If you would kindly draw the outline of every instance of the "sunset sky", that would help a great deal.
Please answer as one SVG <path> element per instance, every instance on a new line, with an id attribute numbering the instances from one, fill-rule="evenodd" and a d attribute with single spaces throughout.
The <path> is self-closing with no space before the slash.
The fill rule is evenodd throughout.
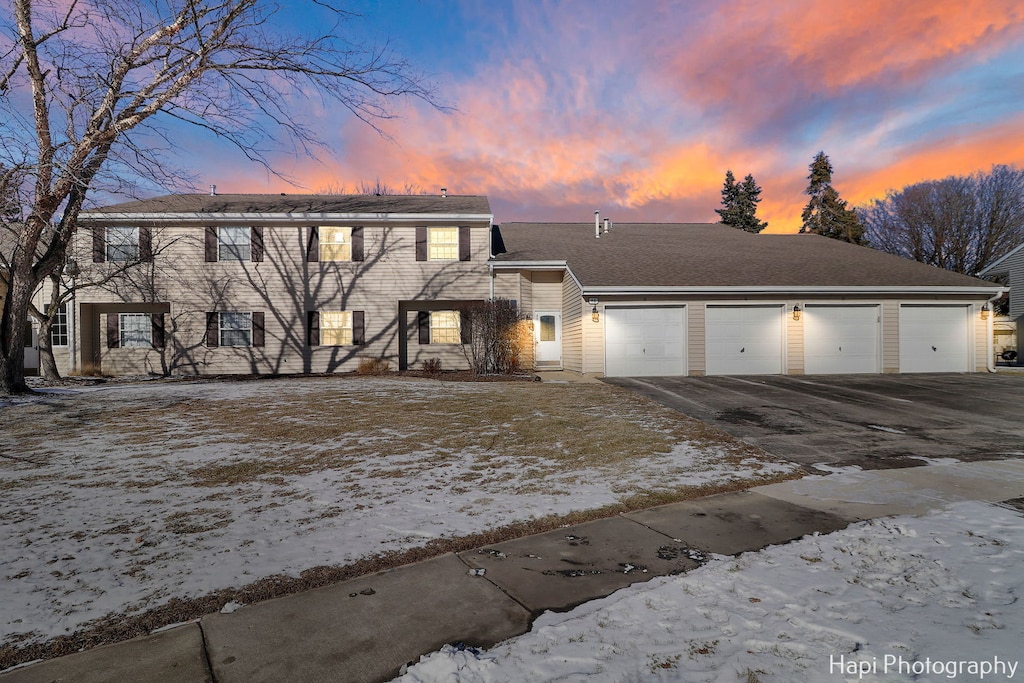
<path id="1" fill-rule="evenodd" d="M 217 183 L 219 192 L 300 192 L 379 181 L 395 187 L 413 184 L 425 191 L 488 195 L 497 221 L 530 220 L 588 221 L 596 209 L 617 221 L 716 221 L 724 172 L 752 173 L 764 190 L 759 212 L 773 233 L 797 230 L 810 159 L 823 149 L 836 167 L 833 180 L 842 197 L 857 205 L 913 182 L 988 169 L 994 164 L 1024 165 L 1024 11 L 1019 0 L 741 0 L 725 3 L 652 1 L 458 1 L 366 0 L 351 4 L 361 15 L 349 27 L 370 42 L 384 43 L 432 78 L 441 100 L 457 110 L 447 115 L 415 102 L 396 103 L 397 118 L 382 123 L 390 142 L 344 113 L 310 106 L 307 116 L 330 147 L 319 161 L 283 156 L 274 163 L 301 185 L 291 186 L 238 156 L 202 144 L 189 150 L 205 184 Z M 289 17 L 299 26 L 312 19 L 295 10 Z"/>

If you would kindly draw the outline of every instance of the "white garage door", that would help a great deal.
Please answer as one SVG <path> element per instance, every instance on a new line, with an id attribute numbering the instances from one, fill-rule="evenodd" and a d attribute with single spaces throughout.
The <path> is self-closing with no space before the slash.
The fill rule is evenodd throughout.
<path id="1" fill-rule="evenodd" d="M 876 305 L 821 305 L 807 304 L 805 308 L 804 340 L 805 356 L 805 373 L 812 374 L 880 373 L 880 307 Z"/>
<path id="2" fill-rule="evenodd" d="M 605 309 L 606 365 L 605 376 L 666 376 L 686 374 L 685 361 L 684 307 L 614 307 Z"/>
<path id="3" fill-rule="evenodd" d="M 900 307 L 899 326 L 900 350 L 900 372 L 906 373 L 923 372 L 966 372 L 971 370 L 972 356 L 970 349 L 971 344 L 969 307 L 962 305 L 904 305 Z"/>
<path id="4" fill-rule="evenodd" d="M 783 307 L 779 305 L 765 306 L 708 306 L 706 310 L 706 371 L 708 375 L 779 374 L 783 373 Z"/>

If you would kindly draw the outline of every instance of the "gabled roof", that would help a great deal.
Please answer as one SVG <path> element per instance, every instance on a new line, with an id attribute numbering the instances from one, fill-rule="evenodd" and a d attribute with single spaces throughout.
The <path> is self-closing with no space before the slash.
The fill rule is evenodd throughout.
<path id="1" fill-rule="evenodd" d="M 499 226 L 508 251 L 495 257 L 495 265 L 529 262 L 563 261 L 584 288 L 802 288 L 886 287 L 917 288 L 948 287 L 964 289 L 999 288 L 997 284 L 821 236 L 806 234 L 788 235 L 752 234 L 721 224 L 674 224 L 618 223 L 609 232 L 596 239 L 594 224 L 536 223 L 509 223 Z"/>
<path id="2" fill-rule="evenodd" d="M 83 212 L 83 218 L 101 218 L 103 214 L 151 215 L 156 214 L 359 214 L 440 214 L 491 215 L 487 196 L 393 195 L 326 195 L 304 194 L 175 194 L 111 205 Z"/>
<path id="3" fill-rule="evenodd" d="M 1003 256 L 979 271 L 979 275 L 986 277 L 1008 274 L 1009 270 L 1009 260 L 1024 249 L 1023 243 Z"/>

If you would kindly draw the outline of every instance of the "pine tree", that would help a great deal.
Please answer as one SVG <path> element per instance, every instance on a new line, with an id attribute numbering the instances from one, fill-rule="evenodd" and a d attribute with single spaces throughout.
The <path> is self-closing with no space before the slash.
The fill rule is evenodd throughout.
<path id="1" fill-rule="evenodd" d="M 761 200 L 760 196 L 762 189 L 756 183 L 752 174 L 747 174 L 739 188 L 737 207 L 737 222 L 732 223 L 733 226 L 754 234 L 761 232 L 769 224 L 758 219 L 756 215 L 757 205 Z"/>
<path id="2" fill-rule="evenodd" d="M 720 216 L 720 223 L 728 225 L 753 233 L 758 233 L 766 227 L 767 223 L 759 220 L 756 216 L 757 204 L 761 201 L 760 197 L 761 189 L 756 183 L 752 175 L 748 174 L 741 183 L 736 183 L 735 178 L 731 170 L 727 170 L 723 188 L 721 192 L 723 209 L 715 209 Z"/>
<path id="3" fill-rule="evenodd" d="M 802 222 L 801 233 L 812 233 L 865 246 L 864 228 L 855 210 L 848 208 L 847 202 L 839 197 L 838 191 L 831 185 L 833 167 L 825 152 L 820 151 L 809 166 L 809 184 L 805 192 L 811 198 L 801 214 Z"/>
<path id="4" fill-rule="evenodd" d="M 732 225 L 736 217 L 736 212 L 739 190 L 733 173 L 730 169 L 727 170 L 723 187 L 721 191 L 721 201 L 723 208 L 714 210 L 720 215 L 720 223 Z"/>

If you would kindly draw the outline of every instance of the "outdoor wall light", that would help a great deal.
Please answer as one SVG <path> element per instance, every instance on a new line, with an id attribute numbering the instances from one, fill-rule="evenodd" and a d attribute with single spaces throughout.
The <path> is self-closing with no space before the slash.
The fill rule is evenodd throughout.
<path id="1" fill-rule="evenodd" d="M 987 320 L 989 316 L 990 311 L 990 307 L 988 303 L 985 303 L 981 309 L 981 320 Z"/>
<path id="2" fill-rule="evenodd" d="M 592 321 L 596 323 L 600 322 L 600 315 L 595 304 L 592 309 Z"/>
<path id="3" fill-rule="evenodd" d="M 802 310 L 799 305 L 794 305 L 792 313 L 794 321 L 799 321 L 801 318 Z"/>

